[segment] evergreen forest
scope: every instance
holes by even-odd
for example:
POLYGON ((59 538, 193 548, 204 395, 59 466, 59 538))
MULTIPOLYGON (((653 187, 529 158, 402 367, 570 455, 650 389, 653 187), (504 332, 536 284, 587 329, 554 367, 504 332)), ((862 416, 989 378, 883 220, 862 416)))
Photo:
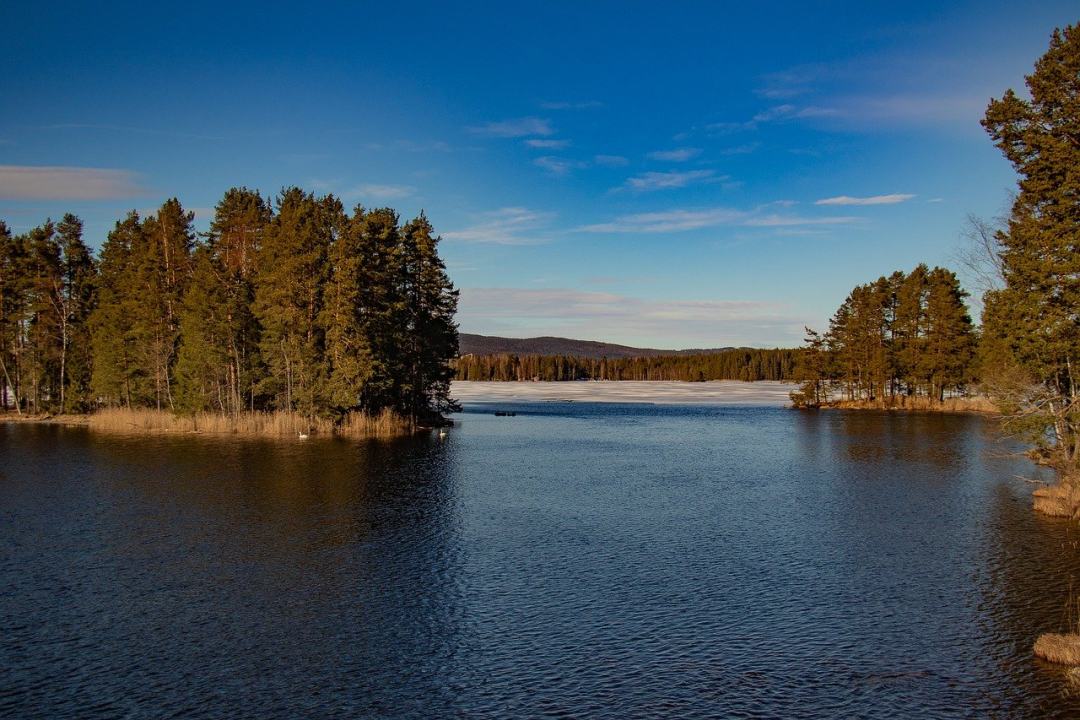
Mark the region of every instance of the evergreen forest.
POLYGON ((117 222, 96 255, 85 242, 79 218, 69 214, 17 236, 0 222, 0 370, 3 407, 30 413, 75 413, 110 407, 149 408, 179 413, 284 411, 312 418, 339 419, 354 411, 373 415, 389 411, 414 425, 433 422, 455 407, 449 393, 452 360, 457 353, 456 293, 438 253, 439 238, 424 214, 403 223, 394 210, 357 207, 350 214, 334 195, 318 196, 295 187, 283 189, 274 202, 247 188, 231 188, 216 206, 209 232, 199 237, 193 230, 193 215, 172 198, 146 218, 133 211, 117 222))

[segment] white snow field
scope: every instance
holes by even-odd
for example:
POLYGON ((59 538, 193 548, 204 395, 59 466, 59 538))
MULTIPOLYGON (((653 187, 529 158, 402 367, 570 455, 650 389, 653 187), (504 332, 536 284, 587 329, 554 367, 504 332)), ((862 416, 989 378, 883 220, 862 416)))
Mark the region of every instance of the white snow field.
POLYGON ((575 381, 553 382, 499 382, 453 381, 451 396, 462 403, 509 402, 556 402, 561 401, 760 406, 781 406, 790 405, 789 393, 798 388, 796 384, 771 381, 748 382, 730 381, 688 382, 666 381, 575 381))

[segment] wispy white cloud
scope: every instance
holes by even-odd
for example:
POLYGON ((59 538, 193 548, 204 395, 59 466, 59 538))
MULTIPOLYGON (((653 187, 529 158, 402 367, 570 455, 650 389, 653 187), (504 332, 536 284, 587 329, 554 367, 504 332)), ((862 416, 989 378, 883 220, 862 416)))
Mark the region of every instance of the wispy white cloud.
POLYGON ((536 117, 525 117, 500 121, 488 122, 478 126, 470 127, 469 130, 475 134, 493 137, 511 138, 533 136, 552 136, 555 132, 550 120, 536 117))
POLYGON ((415 191, 415 187, 404 185, 382 184, 375 184, 369 183, 358 185, 343 195, 348 198, 351 197, 368 198, 380 200, 400 199, 412 195, 415 191))
POLYGON ((891 194, 861 197, 854 197, 845 195, 821 199, 815 202, 816 205, 825 206, 862 206, 885 205, 902 203, 915 197, 913 194, 903 194, 898 193, 891 194))
POLYGON ((525 141, 525 144, 530 147, 546 149, 562 149, 567 147, 571 144, 570 140, 562 139, 539 139, 533 138, 525 141))
POLYGON ((402 139, 385 142, 370 142, 363 145, 366 149, 374 151, 402 151, 419 153, 442 152, 452 152, 455 148, 448 143, 440 140, 424 141, 418 141, 402 139))
POLYGON ((715 173, 712 169, 703 169, 699 170, 660 172, 647 172, 627 179, 621 188, 637 192, 648 192, 665 189, 682 188, 694 183, 709 180, 723 180, 723 177, 714 177, 715 173))
POLYGON ((924 93, 869 94, 836 98, 834 102, 838 109, 837 122, 844 125, 858 128, 888 126, 920 126, 953 123, 971 124, 975 127, 985 111, 986 97, 958 89, 945 91, 928 91, 924 93))
POLYGON ((577 102, 563 101, 547 101, 539 103, 541 108, 549 110, 568 110, 572 109, 576 110, 602 107, 603 103, 596 101, 581 101, 577 102))
POLYGON ((550 220, 552 214, 539 212, 522 207, 507 207, 478 215, 477 222, 472 225, 458 230, 442 233, 443 239, 460 242, 508 245, 522 245, 539 244, 548 241, 547 233, 543 230, 550 220))
POLYGON ((746 212, 727 208, 711 208, 702 210, 681 209, 668 211, 632 214, 620 216, 608 222, 577 227, 577 231, 595 233, 661 233, 686 231, 727 224, 736 224, 746 217, 746 212))
POLYGON ((628 158, 618 155, 599 154, 594 156, 594 161, 596 165, 607 167, 621 167, 629 164, 628 158))
POLYGON ((848 216, 824 216, 820 217, 788 215, 764 212, 767 208, 778 205, 786 208, 785 202, 781 201, 748 211, 722 207, 690 209, 678 209, 665 211, 624 215, 607 222, 585 225, 575 229, 580 232, 599 233, 668 233, 690 231, 709 227, 732 226, 772 228, 810 226, 842 225, 857 222, 859 218, 848 216))
POLYGON ((698 156, 703 151, 699 148, 688 147, 684 147, 670 150, 648 152, 647 157, 655 160, 677 162, 683 162, 698 156))
POLYGON ((727 156, 751 154, 757 150, 762 144, 758 142, 750 142, 742 144, 719 149, 715 151, 718 154, 727 156))
POLYGON ((563 176, 569 174, 572 170, 585 168, 589 165, 583 161, 551 156, 543 156, 532 160, 534 164, 552 174, 559 176, 563 176))
POLYGON ((839 110, 833 107, 809 106, 798 106, 790 104, 783 104, 771 107, 755 115, 752 119, 753 124, 783 121, 797 119, 831 117, 840 114, 839 110))
POLYGON ((0 197, 8 199, 38 199, 99 200, 135 197, 146 194, 146 189, 141 186, 135 173, 129 170, 60 166, 34 166, 0 165, 0 197))
POLYGON ((857 222, 860 218, 852 216, 833 216, 819 217, 789 216, 774 214, 768 214, 749 218, 742 224, 752 227, 783 227, 815 225, 839 225, 857 222))
POLYGON ((807 319, 778 303, 742 300, 700 299, 646 299, 614 293, 561 288, 547 289, 523 288, 466 288, 461 291, 459 319, 463 327, 475 331, 494 333, 509 330, 517 334, 555 335, 606 339, 637 344, 684 347, 711 347, 729 345, 798 344, 807 319))

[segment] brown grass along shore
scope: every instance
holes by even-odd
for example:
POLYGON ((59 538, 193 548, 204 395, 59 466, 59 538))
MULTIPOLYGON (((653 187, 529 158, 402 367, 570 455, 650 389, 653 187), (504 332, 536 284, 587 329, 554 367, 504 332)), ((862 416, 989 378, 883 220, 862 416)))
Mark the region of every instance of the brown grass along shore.
POLYGON ((205 412, 188 415, 177 415, 165 410, 110 408, 86 415, 29 415, 5 414, 0 417, 3 421, 87 426, 92 430, 121 434, 200 434, 230 435, 246 437, 296 437, 312 435, 335 436, 360 439, 373 438, 389 438, 407 435, 417 430, 409 422, 388 409, 375 416, 357 412, 349 413, 340 424, 324 418, 313 418, 293 412, 249 412, 233 415, 205 412))
POLYGON ((1000 412, 996 405, 988 398, 984 396, 960 397, 951 397, 939 402, 923 396, 896 396, 882 400, 836 400, 821 404, 823 409, 885 410, 894 411, 949 413, 968 413, 994 415, 1000 412))

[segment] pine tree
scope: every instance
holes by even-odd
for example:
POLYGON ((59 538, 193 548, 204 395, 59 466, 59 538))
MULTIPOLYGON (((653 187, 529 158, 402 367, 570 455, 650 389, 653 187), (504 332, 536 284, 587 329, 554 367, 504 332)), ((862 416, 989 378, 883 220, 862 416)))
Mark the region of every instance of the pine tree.
POLYGON ((95 395, 107 405, 122 405, 130 407, 141 403, 146 381, 146 371, 137 360, 136 350, 139 332, 135 320, 141 314, 141 306, 145 300, 143 288, 138 285, 133 259, 133 249, 146 245, 142 221, 136 212, 130 212, 124 220, 118 221, 103 245, 100 254, 98 284, 98 302, 89 319, 93 365, 91 384, 95 395))
POLYGON ((145 373, 151 380, 153 405, 158 409, 175 407, 173 392, 173 369, 179 344, 180 305, 190 277, 194 234, 192 230, 193 214, 184 210, 176 198, 165 202, 155 215, 145 220, 139 242, 131 247, 131 262, 137 285, 145 294, 135 317, 137 342, 136 353, 145 373))
POLYGON ((897 291, 897 308, 893 330, 896 373, 900 384, 908 395, 919 394, 922 379, 919 375, 919 369, 923 363, 922 359, 925 352, 926 330, 926 307, 929 270, 925 264, 920 264, 903 278, 897 291))
POLYGON ((364 253, 365 210, 358 206, 350 219, 342 213, 336 213, 332 221, 340 227, 329 253, 330 270, 324 305, 320 319, 325 331, 327 374, 326 397, 330 406, 340 415, 359 407, 365 387, 373 372, 368 334, 365 330, 366 310, 363 299, 372 282, 364 253))
POLYGON ((309 416, 315 416, 325 389, 324 334, 319 318, 322 308, 329 249, 333 242, 333 229, 327 206, 335 201, 331 198, 321 201, 295 187, 281 191, 276 215, 266 229, 259 255, 254 310, 262 328, 261 350, 268 372, 261 384, 263 390, 274 397, 273 406, 282 410, 297 410, 309 416))
POLYGON ((1022 99, 1011 89, 989 104, 982 124, 1019 175, 1019 187, 1006 228, 998 234, 1005 288, 986 294, 984 325, 994 347, 1011 350, 1016 367, 1043 387, 1036 402, 1020 396, 1015 409, 1053 432, 1061 462, 1072 466, 1080 457, 1080 401, 1073 367, 1080 358, 1080 323, 1076 320, 1080 303, 1080 258, 1076 231, 1080 221, 1080 95, 1080 25, 1054 31, 1048 51, 1036 62, 1034 72, 1025 78, 1031 100, 1022 99))
POLYGON ((429 417, 459 407, 450 399, 450 382, 454 374, 449 362, 458 354, 458 333, 454 319, 459 295, 447 276, 444 265, 437 252, 438 239, 426 215, 422 214, 403 228, 402 237, 406 323, 410 341, 405 348, 407 373, 407 382, 402 410, 416 423, 429 417))
POLYGON ((392 209, 382 208, 366 212, 360 224, 360 252, 363 258, 367 280, 359 298, 362 314, 362 323, 371 360, 370 374, 361 394, 361 406, 369 412, 377 412, 384 408, 402 409, 402 387, 407 378, 409 368, 405 365, 406 325, 406 304, 404 278, 404 261, 398 216, 392 209))
POLYGON ((925 348, 917 367, 919 375, 928 384, 928 396, 940 402, 947 390, 962 387, 970 378, 969 374, 974 354, 974 338, 972 322, 964 302, 967 293, 962 290, 955 274, 942 268, 935 268, 929 274, 927 280, 928 289, 925 308, 926 323, 925 348))
POLYGON ((57 227, 62 257, 63 284, 57 300, 61 315, 62 331, 62 351, 60 373, 60 406, 65 411, 84 410, 91 406, 93 399, 91 389, 92 360, 89 327, 89 317, 94 308, 96 293, 96 265, 91 252, 82 239, 83 225, 80 219, 67 213, 57 227))
POLYGON ((17 412, 22 413, 22 404, 19 369, 21 322, 25 297, 24 288, 29 275, 23 238, 13 236, 8 226, 0 220, 0 369, 2 386, 0 390, 3 409, 14 406, 17 412))
POLYGON ((259 370, 259 327, 252 311, 256 260, 266 226, 270 219, 270 209, 259 194, 243 188, 228 191, 218 206, 204 245, 195 253, 192 279, 181 308, 180 329, 181 343, 176 370, 182 407, 189 411, 213 408, 234 414, 246 409, 254 409, 256 402, 255 383, 259 370))
POLYGON ((28 293, 25 308, 22 372, 29 382, 25 399, 39 413, 55 406, 61 394, 61 360, 63 353, 63 337, 64 315, 62 307, 63 277, 61 250, 55 234, 55 225, 49 220, 43 225, 30 231, 26 241, 29 259, 28 293))
POLYGON ((193 273, 180 309, 180 343, 176 365, 177 400, 180 409, 191 412, 213 409, 223 413, 236 413, 238 409, 232 359, 229 352, 232 333, 229 311, 228 285, 223 276, 224 270, 217 263, 209 246, 204 245, 197 248, 193 256, 193 273))

